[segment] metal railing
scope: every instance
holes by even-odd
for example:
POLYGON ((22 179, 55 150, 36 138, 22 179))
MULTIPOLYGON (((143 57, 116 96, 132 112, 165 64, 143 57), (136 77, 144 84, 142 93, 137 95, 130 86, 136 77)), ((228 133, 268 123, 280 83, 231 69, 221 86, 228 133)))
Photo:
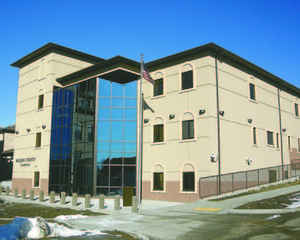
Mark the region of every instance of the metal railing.
POLYGON ((199 179, 199 197, 202 198, 213 196, 236 191, 246 189, 257 186, 276 182, 293 177, 300 176, 300 163, 295 164, 281 165, 272 167, 256 169, 252 170, 229 173, 220 175, 220 193, 218 192, 219 186, 219 176, 217 175, 205 177, 199 179))

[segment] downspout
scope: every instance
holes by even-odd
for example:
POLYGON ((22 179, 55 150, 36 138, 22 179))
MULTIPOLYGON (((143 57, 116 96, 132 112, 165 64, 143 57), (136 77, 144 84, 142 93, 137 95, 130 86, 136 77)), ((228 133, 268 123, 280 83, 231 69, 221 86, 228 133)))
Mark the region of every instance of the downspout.
POLYGON ((221 160, 220 162, 221 156, 221 151, 220 126, 220 117, 219 112, 220 114, 219 101, 219 88, 218 65, 217 54, 215 57, 215 64, 216 82, 216 92, 217 116, 217 137, 218 151, 217 155, 218 165, 218 195, 222 194, 221 193, 221 160))
POLYGON ((278 107, 279 117, 280 133, 280 147, 281 157, 282 173, 282 180, 284 180, 284 164, 283 147, 283 143, 282 139, 283 141, 282 132, 282 123, 281 112, 280 95, 280 90, 281 89, 277 88, 278 102, 278 107))

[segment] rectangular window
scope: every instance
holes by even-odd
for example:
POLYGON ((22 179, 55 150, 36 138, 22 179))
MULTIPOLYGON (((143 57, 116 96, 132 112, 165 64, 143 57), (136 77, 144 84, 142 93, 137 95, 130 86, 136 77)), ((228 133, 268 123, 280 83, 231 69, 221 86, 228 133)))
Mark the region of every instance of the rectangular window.
POLYGON ((253 127, 253 144, 256 145, 257 144, 256 131, 256 127, 253 127))
POLYGON ((191 192, 195 191, 195 179, 194 172, 183 172, 183 191, 193 191, 191 192))
POLYGON ((190 71, 182 72, 182 90, 193 88, 193 72, 191 69, 190 71))
POLYGON ((255 87, 255 85, 251 83, 249 85, 250 95, 250 99, 255 100, 256 100, 255 87))
POLYGON ((193 139, 194 137, 194 120, 186 120, 182 121, 182 138, 183 140, 188 139, 193 139))
POLYGON ((164 176, 162 172, 155 172, 157 173, 153 173, 153 190, 156 191, 163 191, 164 189, 164 176))
POLYGON ((300 152, 300 138, 298 138, 298 152, 300 152))
POLYGON ((276 133, 276 147, 279 148, 279 135, 280 134, 276 133))
POLYGON ((39 133, 36 133, 36 145, 35 146, 37 147, 41 147, 41 132, 37 132, 39 133))
POLYGON ((288 136, 288 149, 291 150, 291 138, 292 137, 288 136))
POLYGON ((267 144, 270 145, 274 145, 274 143, 273 132, 271 131, 267 131, 267 144))
POLYGON ((153 142, 163 142, 164 140, 164 131, 163 127, 164 128, 163 124, 156 124, 158 125, 154 125, 153 128, 153 142))
POLYGON ((299 107, 297 103, 295 103, 295 116, 297 116, 298 118, 299 114, 299 107))
POLYGON ((153 90, 154 88, 153 96, 156 96, 163 95, 163 78, 159 78, 161 79, 158 79, 154 81, 154 85, 153 90))
POLYGON ((38 100, 38 110, 42 109, 44 106, 44 95, 39 95, 38 100))
POLYGON ((34 187, 39 187, 40 183, 40 172, 34 172, 34 187))
POLYGON ((75 140, 82 140, 83 131, 83 127, 82 124, 78 123, 74 125, 75 129, 75 140))
POLYGON ((93 124, 89 124, 87 128, 88 140, 88 142, 93 142, 94 140, 94 129, 93 131, 94 127, 93 129, 93 124))

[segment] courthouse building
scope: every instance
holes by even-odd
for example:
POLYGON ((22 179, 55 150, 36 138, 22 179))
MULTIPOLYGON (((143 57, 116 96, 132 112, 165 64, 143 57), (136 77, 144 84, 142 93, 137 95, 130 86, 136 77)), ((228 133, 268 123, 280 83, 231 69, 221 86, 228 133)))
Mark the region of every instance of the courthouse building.
POLYGON ((142 89, 146 106, 143 112, 143 121, 142 164, 138 164, 139 148, 138 134, 139 124, 139 111, 140 63, 124 57, 118 56, 108 59, 104 59, 52 43, 49 43, 11 64, 19 69, 19 79, 16 121, 16 130, 13 177, 13 188, 43 190, 47 193, 51 191, 60 191, 97 194, 121 193, 124 186, 136 187, 138 172, 142 168, 142 195, 144 199, 155 199, 175 201, 191 201, 199 199, 199 178, 235 172, 283 165, 300 162, 300 119, 299 115, 300 89, 232 53, 212 43, 149 62, 145 64, 154 81, 154 85, 143 79, 142 89))

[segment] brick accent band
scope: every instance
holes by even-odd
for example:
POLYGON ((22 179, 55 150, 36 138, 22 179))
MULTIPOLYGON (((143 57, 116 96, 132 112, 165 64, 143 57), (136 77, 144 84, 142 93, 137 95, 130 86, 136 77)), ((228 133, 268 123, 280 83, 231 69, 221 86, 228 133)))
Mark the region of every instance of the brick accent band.
POLYGON ((30 190, 33 189, 35 190, 35 194, 38 194, 40 190, 43 190, 46 196, 47 194, 48 196, 48 179, 40 179, 40 187, 38 188, 33 188, 32 185, 32 179, 24 178, 14 178, 12 181, 12 189, 16 189, 16 187, 19 191, 19 193, 24 189, 26 189, 26 191, 28 194, 30 190))

